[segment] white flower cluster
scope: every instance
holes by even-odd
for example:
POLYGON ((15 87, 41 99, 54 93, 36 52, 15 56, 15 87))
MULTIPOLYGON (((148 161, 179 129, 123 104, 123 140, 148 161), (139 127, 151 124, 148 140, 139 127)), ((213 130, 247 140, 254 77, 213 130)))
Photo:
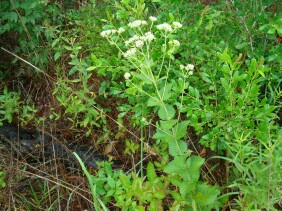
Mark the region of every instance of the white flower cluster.
POLYGON ((153 16, 151 16, 149 17, 150 21, 154 22, 157 21, 157 18, 153 16))
POLYGON ((132 22, 127 25, 131 28, 135 28, 139 27, 143 25, 147 25, 147 22, 144 20, 136 20, 132 22))
POLYGON ((122 33, 126 30, 122 27, 121 27, 116 31, 120 34, 122 33))
POLYGON ((193 75, 194 65, 192 64, 188 64, 185 66, 181 64, 180 67, 181 70, 186 69, 184 70, 188 71, 189 76, 190 75, 193 75))
POLYGON ((108 29, 110 30, 105 30, 100 33, 101 36, 104 37, 109 37, 109 36, 114 34, 118 31, 114 29, 108 29))
POLYGON ((151 32, 147 32, 142 36, 135 35, 129 39, 125 41, 125 45, 128 47, 130 44, 134 42, 135 46, 138 48, 143 46, 144 44, 144 42, 151 42, 155 38, 153 34, 151 32))
POLYGON ((169 41, 169 44, 176 47, 180 46, 180 42, 177 40, 171 40, 173 41, 169 41))
POLYGON ((173 30, 171 26, 172 25, 170 25, 167 23, 162 23, 164 24, 160 24, 156 26, 157 28, 157 29, 169 32, 172 32, 173 30))
POLYGON ((176 28, 182 28, 182 24, 178 22, 172 22, 173 27, 176 28))
POLYGON ((136 53, 137 49, 136 48, 132 48, 123 53, 123 56, 126 57, 131 57, 136 53))
POLYGON ((144 45, 144 41, 140 40, 137 40, 135 43, 136 48, 140 48, 144 45))
POLYGON ((155 36, 154 38, 154 34, 149 31, 150 32, 146 32, 143 37, 142 35, 140 38, 141 40, 151 42, 153 39, 154 41, 155 36))
POLYGON ((127 46, 133 42, 135 42, 135 41, 140 39, 141 38, 137 35, 135 35, 129 39, 125 41, 125 45, 127 46))
POLYGON ((128 72, 127 71, 124 75, 124 77, 127 81, 131 76, 132 75, 128 72))

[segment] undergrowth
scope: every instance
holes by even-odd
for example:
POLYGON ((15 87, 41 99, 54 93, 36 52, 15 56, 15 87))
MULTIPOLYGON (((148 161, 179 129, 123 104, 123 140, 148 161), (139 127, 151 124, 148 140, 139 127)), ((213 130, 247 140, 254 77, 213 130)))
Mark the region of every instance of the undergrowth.
MULTIPOLYGON (((0 33, 1 53, 9 55, 1 66, 0 125, 15 122, 23 126, 36 127, 49 132, 59 132, 62 139, 66 137, 87 142, 108 158, 99 164, 99 169, 88 169, 77 154, 73 155, 81 166, 82 172, 74 169, 61 172, 54 156, 55 172, 48 174, 46 160, 39 160, 36 167, 22 160, 0 165, 0 189, 8 195, 7 189, 24 178, 34 177, 40 179, 25 186, 28 195, 20 194, 15 198, 10 195, 13 205, 1 198, 0 205, 31 210, 39 208, 50 210, 84 208, 96 210, 122 209, 127 210, 281 210, 281 152, 281 100, 282 22, 280 1, 199 1, 117 0, 65 2, 25 1, 12 0, 0 2, 1 22, 0 33), (21 172, 19 178, 6 177, 11 170, 21 172), (3 43, 12 34, 17 43, 3 43), (76 176, 80 179, 74 184, 69 179, 76 176), (85 184, 82 171, 87 178, 89 190, 85 184), (8 62, 9 56, 13 56, 13 61, 8 62)), ((1 149, 1 156, 5 161, 7 152, 1 149)))

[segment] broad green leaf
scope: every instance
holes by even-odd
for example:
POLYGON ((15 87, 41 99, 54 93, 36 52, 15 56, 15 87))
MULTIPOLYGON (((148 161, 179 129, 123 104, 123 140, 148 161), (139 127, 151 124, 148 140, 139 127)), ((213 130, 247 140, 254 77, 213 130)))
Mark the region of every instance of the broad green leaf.
POLYGON ((218 195, 220 194, 220 190, 215 186, 211 186, 206 184, 198 184, 197 186, 195 198, 196 201, 199 205, 204 206, 213 204, 216 200, 218 195))
POLYGON ((167 132, 159 130, 153 135, 152 139, 153 138, 159 140, 163 140, 167 141, 175 139, 173 137, 173 136, 170 131, 165 131, 167 132))
POLYGON ((187 128, 189 124, 189 121, 185 121, 181 122, 174 127, 173 132, 173 133, 177 140, 181 139, 182 138, 186 135, 187 128))
POLYGON ((160 122, 159 120, 161 128, 166 131, 170 130, 178 121, 179 120, 173 119, 171 120, 164 121, 160 120, 160 122))
POLYGON ((200 176, 200 169, 201 167, 204 163, 204 159, 198 156, 193 156, 189 158, 188 157, 187 164, 188 168, 189 166, 189 171, 186 170, 186 178, 184 178, 184 180, 187 179, 192 182, 193 181, 198 181, 198 180, 200 176))
MULTIPOLYGON (((126 89, 126 93, 130 95, 136 95, 137 91, 138 93, 138 88, 134 87, 129 87, 131 88, 126 89)), ((121 92, 121 91, 117 93, 116 94, 122 93, 121 92)))
POLYGON ((165 172, 173 175, 177 174, 182 177, 183 180, 189 182, 197 182, 200 176, 200 168, 204 162, 204 159, 198 156, 193 156, 187 159, 185 158, 188 157, 183 155, 181 156, 176 156, 173 161, 170 162, 164 170, 165 172))
POLYGON ((170 142, 169 140, 169 154, 175 157, 176 156, 180 155, 186 152, 187 150, 187 145, 184 141, 180 140, 176 141, 175 140, 171 140, 170 142))
POLYGON ((183 170, 184 169, 186 168, 186 156, 177 156, 165 167, 164 172, 169 174, 173 176, 174 174, 182 176, 183 170))
POLYGON ((187 194, 189 194, 196 189, 197 182, 183 182, 183 183, 180 187, 179 185, 180 192, 183 198, 186 198, 187 196, 187 194))
POLYGON ((174 107, 168 104, 163 105, 161 108, 160 108, 158 112, 158 117, 159 115, 160 119, 164 120, 168 120, 172 119, 175 115, 176 111, 175 111, 174 107))
POLYGON ((152 84, 153 79, 148 75, 142 74, 135 74, 136 78, 138 78, 142 80, 145 84, 152 84))
POLYGON ((171 94, 172 84, 168 84, 160 90, 160 94, 162 97, 163 101, 164 101, 168 100, 171 96, 171 94))
POLYGON ((161 104, 161 103, 157 98, 153 97, 152 97, 148 99, 147 106, 151 107, 156 106, 160 106, 161 104))

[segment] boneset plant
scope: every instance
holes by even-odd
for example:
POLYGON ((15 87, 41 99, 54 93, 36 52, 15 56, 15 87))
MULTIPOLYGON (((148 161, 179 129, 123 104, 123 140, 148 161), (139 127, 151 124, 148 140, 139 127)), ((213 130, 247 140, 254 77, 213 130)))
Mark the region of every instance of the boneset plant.
MULTIPOLYGON (((154 164, 171 176, 166 178, 171 184, 180 189, 180 193, 178 194, 171 192, 175 202, 172 206, 176 209, 183 207, 190 207, 194 210, 201 209, 209 209, 218 206, 217 197, 219 191, 216 186, 212 187, 199 181, 200 177, 200 168, 205 160, 196 156, 190 157, 187 144, 184 140, 189 122, 189 121, 180 115, 180 111, 185 105, 183 101, 184 96, 188 95, 192 98, 199 98, 199 91, 189 85, 189 78, 194 74, 194 65, 177 60, 174 55, 179 51, 180 43, 177 39, 177 32, 182 29, 182 24, 178 22, 156 24, 158 18, 150 16, 148 21, 142 20, 136 20, 131 22, 126 25, 116 28, 110 25, 105 26, 105 30, 101 32, 101 36, 106 38, 110 44, 115 45, 119 50, 122 56, 125 69, 124 76, 127 88, 122 96, 129 100, 129 105, 122 105, 123 111, 125 107, 134 114, 133 117, 135 121, 139 119, 141 129, 145 124, 141 123, 150 122, 157 114, 156 133, 152 136, 156 141, 155 147, 157 151, 163 158, 163 160, 154 164), (169 156, 173 156, 173 160, 168 164, 169 156), (183 189, 183 184, 190 184, 183 189), (175 168, 173 166, 181 165, 175 168)), ((143 132, 142 136, 146 137, 148 135, 143 132)), ((141 144, 141 155, 142 153, 142 142, 141 144)))

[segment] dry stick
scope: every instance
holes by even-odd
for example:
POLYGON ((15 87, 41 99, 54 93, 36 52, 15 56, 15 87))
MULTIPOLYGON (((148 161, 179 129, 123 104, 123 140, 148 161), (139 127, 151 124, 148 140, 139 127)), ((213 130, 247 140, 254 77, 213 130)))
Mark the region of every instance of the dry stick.
MULTIPOLYGON (((59 180, 53 176, 31 165, 27 163, 24 164, 26 165, 32 169, 44 175, 44 174, 47 176, 44 176, 27 171, 21 170, 23 173, 27 174, 36 178, 40 178, 41 179, 46 180, 54 184, 59 185, 71 191, 78 190, 88 194, 90 194, 90 192, 88 191, 73 185, 64 181, 59 179, 59 180), (48 178, 49 177, 51 178, 48 178)), ((93 202, 83 195, 81 193, 77 192, 78 196, 79 195, 86 200, 92 204, 93 204, 93 202)))

